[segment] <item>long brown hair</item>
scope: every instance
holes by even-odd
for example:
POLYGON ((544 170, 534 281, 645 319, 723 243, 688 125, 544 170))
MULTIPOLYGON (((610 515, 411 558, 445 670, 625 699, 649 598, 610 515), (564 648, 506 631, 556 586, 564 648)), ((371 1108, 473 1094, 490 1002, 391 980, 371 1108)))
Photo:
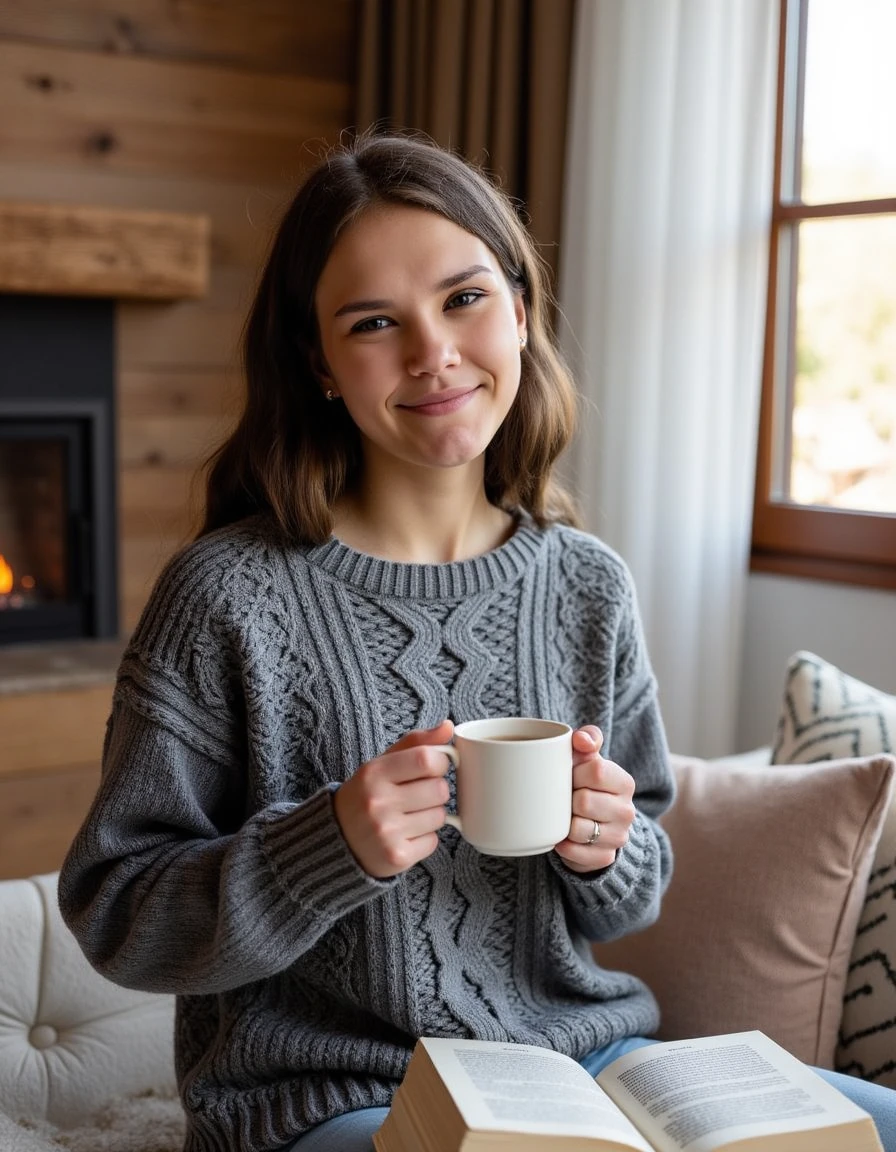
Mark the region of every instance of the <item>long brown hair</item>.
POLYGON ((512 289, 522 295, 527 316, 527 346, 523 354, 520 388, 510 412, 486 451, 485 490, 492 503, 510 510, 522 509, 541 525, 554 520, 577 523, 572 499, 552 477, 552 467, 573 433, 577 400, 571 376, 556 348, 550 325, 551 298, 546 268, 509 198, 471 163, 419 136, 364 135, 331 150, 303 183, 276 231, 244 333, 243 350, 247 389, 244 410, 236 429, 207 462, 205 518, 199 536, 258 511, 270 511, 287 540, 311 544, 325 542, 332 530, 334 501, 357 481, 361 464, 360 434, 342 404, 328 403, 318 381, 319 343, 314 301, 318 280, 339 234, 371 205, 387 203, 420 207, 440 214, 481 239, 495 255, 512 289))

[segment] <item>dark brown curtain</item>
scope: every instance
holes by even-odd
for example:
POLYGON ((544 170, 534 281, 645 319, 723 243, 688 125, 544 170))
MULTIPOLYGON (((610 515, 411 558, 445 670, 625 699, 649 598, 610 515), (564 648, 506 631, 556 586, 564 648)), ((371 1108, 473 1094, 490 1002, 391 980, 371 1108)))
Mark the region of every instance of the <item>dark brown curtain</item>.
POLYGON ((568 95, 571 67, 574 0, 360 0, 361 19, 356 126, 360 128, 423 130, 442 145, 458 151, 496 175, 510 195, 523 203, 525 219, 555 277, 558 265, 568 95))

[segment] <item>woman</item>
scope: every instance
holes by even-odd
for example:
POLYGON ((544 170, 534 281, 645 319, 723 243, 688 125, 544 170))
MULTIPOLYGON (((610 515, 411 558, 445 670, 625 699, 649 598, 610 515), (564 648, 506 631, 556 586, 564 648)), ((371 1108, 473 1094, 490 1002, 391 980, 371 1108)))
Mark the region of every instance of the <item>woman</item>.
POLYGON ((61 871, 60 906, 89 959, 106 977, 129 986, 177 993, 176 1065, 188 1121, 187 1150, 369 1149, 419 1035, 471 1036, 555 1047, 595 1068, 657 1028, 656 1002, 638 979, 597 967, 587 942, 610 939, 654 921, 670 872, 669 842, 655 821, 673 796, 667 748, 629 574, 616 554, 574 527, 570 501, 551 475, 573 429, 575 390, 551 339, 544 269, 510 202, 474 167, 426 142, 404 137, 369 137, 332 152, 305 181, 278 230, 246 328, 247 394, 242 421, 212 462, 203 531, 161 576, 121 664, 97 797, 61 871), (481 856, 445 824, 454 775, 443 751, 455 722, 486 715, 542 715, 574 727, 574 790, 569 835, 548 854, 515 859, 481 856))

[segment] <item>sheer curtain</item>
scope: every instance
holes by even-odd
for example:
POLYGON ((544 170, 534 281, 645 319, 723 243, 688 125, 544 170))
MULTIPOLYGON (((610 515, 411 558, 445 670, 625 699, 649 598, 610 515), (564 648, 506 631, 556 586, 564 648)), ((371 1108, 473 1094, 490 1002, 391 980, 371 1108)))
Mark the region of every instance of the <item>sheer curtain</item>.
POLYGON ((773 143, 778 0, 584 0, 577 7, 559 288, 562 341, 587 399, 582 430, 568 461, 589 527, 623 555, 634 575, 671 746, 676 751, 712 757, 735 749, 743 608, 746 588, 761 362, 773 143))

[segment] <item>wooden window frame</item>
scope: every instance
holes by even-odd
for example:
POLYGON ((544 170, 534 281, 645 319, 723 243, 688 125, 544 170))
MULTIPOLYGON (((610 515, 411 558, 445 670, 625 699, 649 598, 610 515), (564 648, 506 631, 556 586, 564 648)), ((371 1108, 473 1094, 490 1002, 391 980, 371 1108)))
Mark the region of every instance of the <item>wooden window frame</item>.
POLYGON ((750 570, 896 590, 896 516, 833 508, 796 505, 775 497, 775 446, 782 442, 779 433, 782 407, 792 405, 796 276, 796 261, 792 258, 789 276, 778 278, 783 237, 807 220, 896 213, 896 197, 852 202, 804 204, 799 197, 799 170, 802 142, 798 137, 804 88, 807 0, 781 0, 773 195, 770 238, 767 305, 750 570), (775 386, 779 314, 777 299, 783 282, 791 297, 786 395, 779 399, 775 386), (796 139, 794 195, 782 187, 786 149, 796 139), (792 68, 797 67, 797 84, 791 88, 792 68), (792 26, 798 21, 795 45, 792 26))

